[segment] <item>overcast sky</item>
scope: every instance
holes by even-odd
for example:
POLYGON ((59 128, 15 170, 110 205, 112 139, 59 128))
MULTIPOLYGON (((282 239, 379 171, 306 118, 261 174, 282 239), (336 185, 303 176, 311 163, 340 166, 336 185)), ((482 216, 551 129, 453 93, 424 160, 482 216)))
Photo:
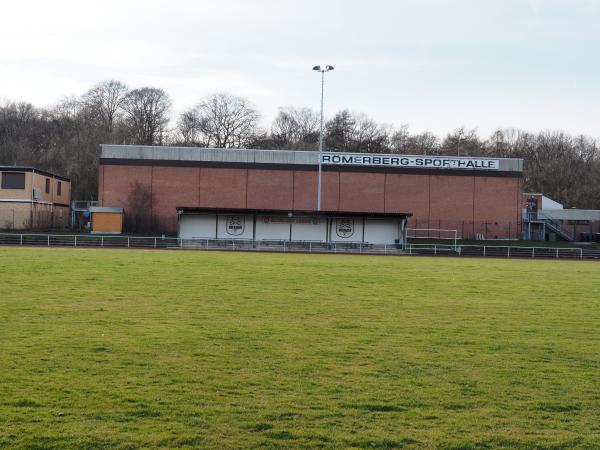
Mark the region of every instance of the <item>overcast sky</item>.
POLYGON ((147 85, 164 88, 174 101, 174 115, 210 93, 221 91, 251 98, 267 125, 281 106, 306 106, 319 109, 320 78, 310 67, 317 64, 332 64, 336 70, 326 75, 325 116, 343 108, 365 113, 377 121, 393 124, 408 123, 413 131, 430 130, 442 136, 460 126, 477 129, 484 135, 499 127, 514 127, 534 131, 553 129, 599 136, 600 80, 600 0, 268 0, 104 0, 2 1, 0 35, 0 99, 25 100, 38 105, 51 105, 64 96, 81 94, 98 81, 116 78, 135 88, 147 85))

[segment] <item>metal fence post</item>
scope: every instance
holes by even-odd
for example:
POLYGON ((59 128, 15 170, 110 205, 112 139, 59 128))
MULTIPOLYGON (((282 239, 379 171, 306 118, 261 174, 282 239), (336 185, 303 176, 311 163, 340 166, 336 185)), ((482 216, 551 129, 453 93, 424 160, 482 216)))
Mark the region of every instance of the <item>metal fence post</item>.
POLYGON ((157 239, 155 236, 154 241, 154 247, 156 250, 157 246, 157 239))
POLYGON ((559 250, 557 247, 556 252, 556 257, 558 260, 559 256, 559 250))
POLYGON ((532 258, 535 258, 535 248, 532 248, 532 258))
POLYGON ((434 255, 437 255, 437 244, 434 244, 434 255))
POLYGON ((486 254, 486 246, 483 246, 483 255, 485 258, 486 254))
POLYGON ((507 247, 508 252, 507 253, 507 258, 511 257, 510 256, 510 247, 507 247))
POLYGON ((581 247, 579 250, 580 255, 580 259, 583 259, 583 250, 581 247))
POLYGON ((20 246, 24 245, 23 244, 23 234, 20 234, 20 246))
POLYGON ((47 246, 50 246, 50 235, 47 235, 47 246))
POLYGON ((104 242, 104 236, 101 236, 101 248, 103 248, 104 244, 103 246, 104 242))
POLYGON ((130 248, 130 238, 128 235, 127 240, 127 248, 130 248))

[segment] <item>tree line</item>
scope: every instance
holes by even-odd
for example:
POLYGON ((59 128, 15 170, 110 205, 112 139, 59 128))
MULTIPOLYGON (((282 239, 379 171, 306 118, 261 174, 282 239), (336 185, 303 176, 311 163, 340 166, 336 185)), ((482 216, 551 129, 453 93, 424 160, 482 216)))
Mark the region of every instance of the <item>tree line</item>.
MULTIPOLYGON (((111 80, 99 83, 80 96, 63 99, 55 105, 47 108, 37 107, 29 103, 12 101, 0 105, 0 165, 29 165, 70 177, 73 181, 73 199, 95 199, 97 195, 99 145, 103 143, 124 144, 192 146, 228 148, 248 148, 317 150, 319 143, 320 119, 318 112, 310 108, 282 107, 271 124, 264 127, 259 112, 248 99, 224 93, 209 95, 171 120, 172 102, 164 90, 153 87, 130 88, 120 81, 111 80)), ((474 130, 459 128, 441 138, 430 132, 413 133, 405 123, 397 126, 378 123, 364 114, 341 110, 324 123, 324 146, 329 151, 411 154, 504 157, 516 157, 525 159, 524 176, 526 192, 540 192, 570 207, 600 209, 600 153, 598 140, 587 136, 573 136, 560 131, 536 133, 512 129, 498 129, 485 139, 474 130)))

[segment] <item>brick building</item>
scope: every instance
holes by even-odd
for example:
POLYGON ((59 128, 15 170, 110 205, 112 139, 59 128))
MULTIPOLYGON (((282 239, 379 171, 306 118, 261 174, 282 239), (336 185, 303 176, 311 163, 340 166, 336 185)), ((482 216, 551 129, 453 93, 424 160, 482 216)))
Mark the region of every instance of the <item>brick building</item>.
POLYGON ((70 179, 30 167, 0 166, 0 229, 38 229, 65 228, 69 225, 70 179))
MULTIPOLYGON (((99 167, 99 200, 101 205, 124 208, 127 228, 148 221, 158 230, 176 232, 179 225, 177 209, 196 208, 204 211, 221 209, 257 211, 310 212, 317 208, 318 151, 255 150, 103 145, 99 167)), ((359 213, 412 215, 408 225, 412 228, 434 228, 455 229, 462 238, 519 238, 521 234, 522 206, 522 159, 324 153, 322 157, 322 210, 334 213, 359 213)))

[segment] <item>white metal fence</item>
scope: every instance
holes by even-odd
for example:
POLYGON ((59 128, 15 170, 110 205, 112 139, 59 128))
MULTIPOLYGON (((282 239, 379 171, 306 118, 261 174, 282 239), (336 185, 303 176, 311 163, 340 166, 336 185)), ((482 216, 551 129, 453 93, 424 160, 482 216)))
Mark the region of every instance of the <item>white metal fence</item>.
POLYGON ((600 259, 600 250, 575 248, 525 247, 520 246, 478 245, 417 244, 408 243, 404 246, 395 244, 386 245, 380 244, 367 244, 359 242, 337 243, 326 243, 318 241, 262 241, 244 240, 184 239, 168 237, 119 236, 105 235, 30 234, 0 233, 0 245, 29 246, 44 246, 114 248, 167 249, 191 249, 257 251, 370 254, 399 255, 434 255, 508 258, 581 259, 600 259))
POLYGON ((555 247, 519 246, 483 245, 459 245, 455 246, 447 245, 423 244, 409 244, 406 245, 405 252, 411 255, 445 255, 468 256, 507 258, 522 258, 567 259, 600 259, 600 250, 585 249, 572 247, 559 248, 555 247))

